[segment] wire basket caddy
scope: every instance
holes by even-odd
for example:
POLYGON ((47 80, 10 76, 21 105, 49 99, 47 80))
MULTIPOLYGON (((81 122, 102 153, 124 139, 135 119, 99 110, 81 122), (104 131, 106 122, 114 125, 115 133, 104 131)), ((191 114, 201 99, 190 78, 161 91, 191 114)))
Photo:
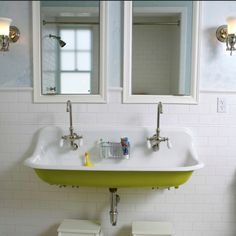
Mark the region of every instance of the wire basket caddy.
POLYGON ((128 155, 124 155, 123 149, 121 143, 115 142, 102 142, 104 141, 100 142, 100 147, 99 145, 100 151, 100 157, 107 159, 127 159, 129 158, 130 150, 130 145, 128 145, 128 155))

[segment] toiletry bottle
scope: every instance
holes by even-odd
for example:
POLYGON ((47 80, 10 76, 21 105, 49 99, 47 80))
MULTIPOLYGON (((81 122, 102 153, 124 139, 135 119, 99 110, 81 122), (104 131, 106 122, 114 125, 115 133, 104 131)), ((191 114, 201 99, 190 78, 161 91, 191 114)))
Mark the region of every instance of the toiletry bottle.
POLYGON ((128 159, 129 157, 129 150, 130 144, 127 137, 123 137, 125 138, 121 138, 121 143, 123 155, 124 158, 128 159))
POLYGON ((85 160, 84 165, 87 166, 94 166, 94 164, 89 160, 89 156, 88 152, 85 152, 85 160))

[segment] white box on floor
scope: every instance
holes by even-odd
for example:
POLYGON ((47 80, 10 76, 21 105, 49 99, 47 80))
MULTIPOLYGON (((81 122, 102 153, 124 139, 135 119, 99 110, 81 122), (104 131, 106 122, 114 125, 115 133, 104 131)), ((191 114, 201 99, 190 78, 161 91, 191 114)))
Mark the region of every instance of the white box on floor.
POLYGON ((58 236, 102 236, 101 228, 100 224, 95 221, 83 220, 65 219, 61 224, 58 229, 58 236))
POLYGON ((132 223, 132 236, 171 236, 172 234, 172 224, 168 222, 163 222, 145 221, 137 221, 132 223))

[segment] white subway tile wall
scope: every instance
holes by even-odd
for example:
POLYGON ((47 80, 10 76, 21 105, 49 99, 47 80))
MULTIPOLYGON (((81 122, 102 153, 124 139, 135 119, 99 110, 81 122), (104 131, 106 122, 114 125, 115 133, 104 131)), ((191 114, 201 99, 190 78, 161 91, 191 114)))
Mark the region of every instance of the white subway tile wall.
MULTIPOLYGON (((167 126, 184 126, 192 130, 199 157, 206 165, 202 170, 196 171, 191 179, 177 190, 153 190, 148 188, 132 189, 118 189, 121 200, 118 206, 119 214, 118 224, 115 228, 110 225, 109 216, 109 191, 105 188, 88 188, 82 187, 78 189, 53 187, 41 181, 31 169, 24 166, 23 162, 32 152, 36 133, 39 128, 46 125, 57 125, 67 129, 69 123, 65 104, 32 104, 32 91, 0 91, 0 98, 0 236, 56 236, 58 226, 64 218, 91 219, 98 219, 101 223, 105 236, 131 236, 131 222, 139 220, 168 221, 172 222, 174 226, 174 236, 236 236, 236 119, 236 94, 223 94, 227 101, 228 107, 227 113, 216 113, 217 93, 201 93, 199 105, 164 105, 164 113, 161 119, 161 124, 167 126)), ((155 126, 156 120, 156 105, 121 104, 121 90, 109 90, 109 103, 104 105, 78 104, 73 104, 73 115, 76 129, 90 125, 127 126, 155 126)))

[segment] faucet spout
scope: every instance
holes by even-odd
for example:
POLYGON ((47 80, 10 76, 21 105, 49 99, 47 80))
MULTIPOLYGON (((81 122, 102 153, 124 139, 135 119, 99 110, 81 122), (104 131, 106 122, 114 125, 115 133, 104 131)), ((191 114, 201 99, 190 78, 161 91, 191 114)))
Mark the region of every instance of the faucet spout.
POLYGON ((66 104, 67 104, 67 106, 66 111, 69 112, 71 111, 71 101, 69 99, 66 104))
POLYGON ((73 127, 72 123, 73 125, 72 116, 72 107, 71 102, 69 99, 67 102, 67 106, 66 111, 69 112, 70 125, 69 129, 70 131, 70 135, 73 135, 73 127))
POLYGON ((162 106, 162 102, 160 102, 158 103, 157 112, 157 128, 156 133, 157 131, 157 136, 159 136, 160 132, 160 114, 164 113, 163 112, 162 106))

